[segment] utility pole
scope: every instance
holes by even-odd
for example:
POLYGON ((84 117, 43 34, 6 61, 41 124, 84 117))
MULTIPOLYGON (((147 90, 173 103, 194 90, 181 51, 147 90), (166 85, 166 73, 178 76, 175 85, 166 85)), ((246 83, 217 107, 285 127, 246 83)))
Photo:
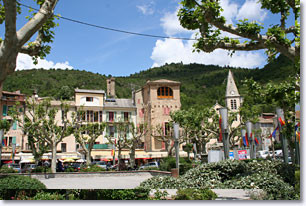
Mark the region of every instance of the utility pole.
POLYGON ((229 159, 229 147, 228 130, 228 112, 227 108, 220 108, 219 110, 221 118, 221 125, 222 135, 222 139, 224 150, 224 157, 226 160, 229 159))
POLYGON ((288 143, 285 134, 283 134, 282 130, 284 129, 282 128, 285 122, 284 113, 282 109, 281 108, 277 108, 276 110, 277 118, 279 129, 279 133, 282 145, 282 150, 284 163, 288 164, 289 163, 288 158, 288 143))
POLYGON ((175 123, 173 124, 174 134, 175 147, 176 159, 176 165, 177 173, 179 176, 179 140, 178 142, 179 138, 179 124, 175 123))
POLYGON ((248 138, 250 141, 250 157, 251 159, 255 159, 256 158, 255 151, 256 150, 255 147, 254 135, 252 133, 252 124, 249 120, 247 123, 246 121, 247 132, 248 138))

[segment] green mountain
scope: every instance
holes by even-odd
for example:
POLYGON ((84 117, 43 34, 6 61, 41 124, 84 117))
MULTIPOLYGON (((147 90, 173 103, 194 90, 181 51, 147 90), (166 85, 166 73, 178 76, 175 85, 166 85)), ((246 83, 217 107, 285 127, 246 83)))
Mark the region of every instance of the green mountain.
MULTIPOLYGON (((284 80, 289 76, 295 75, 292 63, 285 56, 279 56, 278 58, 261 69, 253 69, 226 67, 222 67, 214 65, 192 64, 185 65, 181 63, 166 64, 163 66, 149 69, 124 77, 116 77, 116 93, 119 98, 131 98, 131 93, 132 89, 137 89, 144 85, 147 80, 166 79, 173 80, 181 82, 181 96, 182 108, 198 105, 199 106, 211 106, 217 102, 224 105, 224 100, 227 76, 230 68, 233 72, 236 83, 241 95, 246 95, 246 91, 242 84, 242 80, 251 78, 263 84, 270 82, 278 83, 284 80)), ((48 70, 40 69, 17 71, 6 79, 3 89, 7 91, 12 91, 21 90, 23 94, 31 95, 36 88, 39 96, 50 96, 59 99, 64 92, 68 97, 73 98, 73 91, 75 88, 86 89, 99 89, 106 90, 106 82, 107 76, 91 72, 76 70, 68 70, 52 69, 48 70)))

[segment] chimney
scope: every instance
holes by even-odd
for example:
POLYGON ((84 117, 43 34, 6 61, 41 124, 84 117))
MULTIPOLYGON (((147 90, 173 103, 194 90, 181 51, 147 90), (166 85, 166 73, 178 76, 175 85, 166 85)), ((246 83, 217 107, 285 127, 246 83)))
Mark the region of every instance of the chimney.
POLYGON ((107 79, 107 97, 110 98, 115 98, 115 78, 111 77, 110 79, 107 79))
POLYGON ((132 103, 135 107, 136 104, 135 103, 135 90, 132 90, 132 103))

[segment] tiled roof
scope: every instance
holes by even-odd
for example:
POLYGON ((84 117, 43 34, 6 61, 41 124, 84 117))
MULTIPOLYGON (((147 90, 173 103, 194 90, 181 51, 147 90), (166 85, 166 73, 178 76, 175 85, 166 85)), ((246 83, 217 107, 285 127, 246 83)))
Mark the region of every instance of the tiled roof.
POLYGON ((81 89, 75 89, 75 92, 78 93, 90 93, 101 94, 105 94, 105 91, 103 90, 95 90, 81 89))
POLYGON ((134 106, 132 100, 133 99, 112 99, 112 101, 107 101, 106 99, 104 106, 104 107, 121 108, 136 108, 135 104, 134 106))

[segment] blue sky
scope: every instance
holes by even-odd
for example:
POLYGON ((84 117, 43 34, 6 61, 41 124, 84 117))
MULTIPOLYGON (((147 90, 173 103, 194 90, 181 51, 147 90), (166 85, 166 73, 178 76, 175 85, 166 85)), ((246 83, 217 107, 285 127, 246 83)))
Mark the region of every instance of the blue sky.
MULTIPOLYGON (((192 53, 192 47, 193 41, 188 41, 152 38, 144 37, 114 32, 86 26, 74 23, 61 19, 59 22, 60 26, 55 29, 56 34, 51 53, 45 60, 41 60, 35 67, 42 67, 47 69, 51 67, 60 68, 66 68, 91 71, 91 72, 116 76, 124 76, 156 66, 160 66, 166 63, 177 62, 182 62, 186 64, 195 62, 206 64, 227 65, 253 68, 257 67, 261 67, 266 64, 266 57, 262 51, 256 52, 238 52, 231 57, 227 55, 227 51, 219 50, 209 54, 203 53, 192 53)), ((117 0, 108 1, 106 0, 60 0, 54 12, 66 17, 82 21, 89 23, 107 27, 135 32, 157 35, 177 37, 185 37, 190 38, 194 37, 196 31, 187 31, 180 26, 176 16, 179 5, 179 0, 117 0)), ((224 9, 223 15, 230 21, 234 22, 238 19, 244 18, 261 21, 268 25, 279 20, 274 16, 270 15, 256 4, 257 0, 221 0, 221 4, 224 9)), ((25 55, 19 55, 17 65, 17 69, 30 69, 34 67, 29 57, 25 55)), ((24 0, 23 3, 35 6, 31 0, 24 0)), ((22 18, 20 18, 19 27, 23 24, 22 18)))

